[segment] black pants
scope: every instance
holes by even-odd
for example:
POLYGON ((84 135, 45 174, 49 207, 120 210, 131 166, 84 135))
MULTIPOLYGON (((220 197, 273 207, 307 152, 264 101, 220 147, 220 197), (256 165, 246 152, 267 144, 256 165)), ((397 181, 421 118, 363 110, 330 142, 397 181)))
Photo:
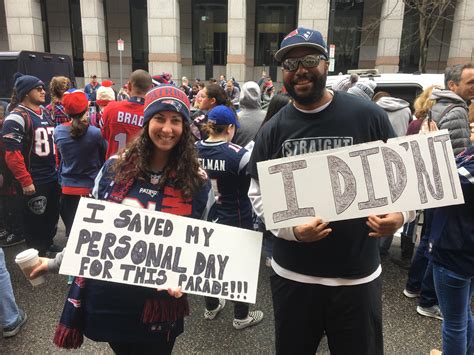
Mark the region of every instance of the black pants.
POLYGON ((176 337, 170 336, 169 340, 165 333, 157 342, 146 342, 140 343, 134 342, 130 343, 114 342, 108 342, 113 351, 118 355, 170 355, 172 352, 176 337))
POLYGON ((63 221, 65 225, 66 233, 66 237, 68 238, 70 233, 73 222, 81 196, 79 195, 73 195, 61 194, 60 203, 60 214, 63 221))
MULTIPOLYGON (((241 302, 233 301, 234 305, 234 318, 237 319, 243 319, 247 318, 249 311, 249 305, 250 304, 241 302)), ((217 308, 219 304, 219 300, 218 298, 208 297, 204 297, 205 299, 205 306, 207 310, 213 310, 217 308)))
POLYGON ((275 322, 276 354, 315 354, 323 334, 327 336, 329 348, 332 355, 346 354, 363 355, 374 355, 383 354, 382 315, 381 293, 382 289, 382 282, 380 277, 370 283, 353 286, 340 286, 336 287, 299 283, 281 277, 275 274, 271 278, 271 284, 273 299, 275 322))
POLYGON ((23 235, 23 232, 21 216, 21 202, 22 198, 21 195, 15 194, 17 195, 0 195, 0 226, 5 229, 10 233, 12 233, 20 237, 23 235))
POLYGON ((53 240, 57 230, 57 225, 59 217, 59 197, 60 192, 58 183, 56 182, 40 185, 35 185, 36 194, 27 196, 22 194, 22 217, 24 234, 28 247, 38 249, 40 256, 45 256, 47 249, 53 244, 53 240))

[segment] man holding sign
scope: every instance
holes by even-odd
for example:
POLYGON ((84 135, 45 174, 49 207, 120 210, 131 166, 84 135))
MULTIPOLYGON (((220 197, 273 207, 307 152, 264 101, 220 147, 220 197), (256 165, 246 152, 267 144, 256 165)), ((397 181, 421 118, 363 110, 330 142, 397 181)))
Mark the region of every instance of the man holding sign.
MULTIPOLYGON (((272 265, 276 273, 271 279, 275 318, 276 354, 314 354, 324 332, 327 336, 331 354, 383 354, 380 260, 378 249, 378 237, 392 234, 408 220, 408 216, 401 213, 393 213, 384 215, 334 222, 329 225, 317 217, 307 224, 272 231, 275 235, 272 265)), ((326 44, 318 31, 299 27, 285 37, 274 57, 282 64, 283 83, 294 102, 280 110, 258 134, 249 166, 252 182, 249 193, 253 206, 259 217, 264 217, 257 169, 257 162, 353 145, 378 140, 387 140, 395 135, 385 112, 372 103, 342 92, 330 92, 325 87, 329 64, 326 44)), ((292 209, 287 195, 288 214, 297 213, 305 209, 292 209)), ((313 183, 318 183, 316 175, 313 183)))

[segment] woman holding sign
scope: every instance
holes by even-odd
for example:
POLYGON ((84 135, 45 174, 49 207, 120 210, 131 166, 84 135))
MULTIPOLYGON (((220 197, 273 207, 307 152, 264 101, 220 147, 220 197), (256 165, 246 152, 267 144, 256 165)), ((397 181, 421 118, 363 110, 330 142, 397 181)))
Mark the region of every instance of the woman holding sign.
MULTIPOLYGON (((216 200, 215 208, 213 212, 214 222, 246 229, 253 229, 252 212, 251 204, 247 195, 250 182, 250 178, 246 171, 251 152, 235 144, 230 143, 239 124, 234 110, 224 105, 218 105, 208 112, 208 122, 202 127, 208 133, 208 138, 196 143, 199 152, 201 167, 206 170, 211 180, 216 200)), ((249 311, 249 303, 234 302, 234 314, 233 327, 238 330, 257 324, 263 320, 263 311, 249 311)), ((204 318, 212 321, 225 306, 225 300, 205 296, 205 307, 204 318)))
MULTIPOLYGON (((108 160, 97 177, 93 194, 97 198, 137 207, 141 207, 188 217, 206 219, 208 210, 214 200, 209 182, 199 167, 193 138, 189 126, 189 100, 183 92, 172 86, 161 86, 153 89, 147 93, 145 98, 144 127, 140 134, 119 156, 115 156, 108 160)), ((187 300, 179 289, 168 289, 168 291, 157 291, 153 289, 77 277, 70 290, 54 340, 57 346, 65 348, 78 348, 82 343, 82 334, 95 341, 108 342, 114 351, 119 354, 171 354, 176 337, 183 332, 183 320, 189 311, 187 300)))

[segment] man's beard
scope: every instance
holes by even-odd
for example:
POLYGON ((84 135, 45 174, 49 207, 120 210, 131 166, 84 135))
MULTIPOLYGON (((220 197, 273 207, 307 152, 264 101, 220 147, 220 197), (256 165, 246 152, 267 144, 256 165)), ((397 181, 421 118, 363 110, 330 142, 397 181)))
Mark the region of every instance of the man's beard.
POLYGON ((320 100, 324 95, 326 84, 327 74, 325 73, 317 77, 311 73, 307 72, 306 74, 299 76, 295 75, 289 83, 284 80, 284 85, 286 89, 290 96, 294 99, 297 104, 306 105, 314 103, 320 100), (295 90, 294 87, 300 79, 307 79, 313 83, 312 89, 303 95, 298 95, 295 90))
POLYGON ((44 104, 45 104, 46 100, 44 99, 40 99, 38 100, 30 98, 30 101, 33 105, 40 106, 44 104))

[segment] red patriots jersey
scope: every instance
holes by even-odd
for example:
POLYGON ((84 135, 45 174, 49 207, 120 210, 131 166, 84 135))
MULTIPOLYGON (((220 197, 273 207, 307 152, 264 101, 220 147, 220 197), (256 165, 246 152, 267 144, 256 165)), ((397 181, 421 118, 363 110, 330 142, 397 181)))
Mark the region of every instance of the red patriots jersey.
POLYGON ((126 101, 110 102, 103 111, 102 120, 102 134, 104 138, 108 143, 108 146, 106 154, 106 159, 115 154, 124 147, 138 135, 143 125, 144 115, 144 99, 136 97, 133 97, 126 101))

